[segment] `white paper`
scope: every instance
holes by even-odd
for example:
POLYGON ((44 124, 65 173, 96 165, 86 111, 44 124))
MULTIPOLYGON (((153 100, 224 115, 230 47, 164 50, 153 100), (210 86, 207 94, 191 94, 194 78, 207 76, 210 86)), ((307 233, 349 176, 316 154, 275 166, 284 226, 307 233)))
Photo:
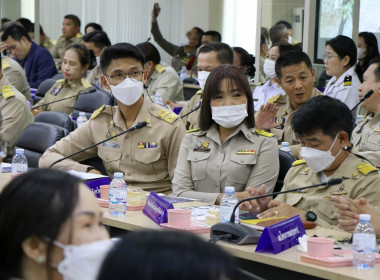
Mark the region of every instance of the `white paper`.
POLYGON ((70 174, 79 178, 83 180, 91 180, 100 178, 109 177, 107 176, 91 173, 83 172, 79 172, 74 170, 69 170, 71 171, 66 171, 70 174))

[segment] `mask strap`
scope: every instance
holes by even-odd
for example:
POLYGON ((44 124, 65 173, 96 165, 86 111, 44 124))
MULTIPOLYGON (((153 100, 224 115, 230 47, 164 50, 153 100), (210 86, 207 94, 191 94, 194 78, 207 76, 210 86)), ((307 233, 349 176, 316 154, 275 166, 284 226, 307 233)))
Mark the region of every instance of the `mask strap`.
POLYGON ((334 141, 331 146, 329 150, 330 153, 331 151, 331 150, 335 143, 339 134, 337 134, 334 141))

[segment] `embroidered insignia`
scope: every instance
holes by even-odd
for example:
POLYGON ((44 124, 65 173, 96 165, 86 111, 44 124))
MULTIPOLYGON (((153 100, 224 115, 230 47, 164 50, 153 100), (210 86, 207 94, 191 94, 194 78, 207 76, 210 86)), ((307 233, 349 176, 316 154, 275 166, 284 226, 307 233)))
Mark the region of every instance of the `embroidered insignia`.
POLYGON ((152 148, 156 148, 158 147, 158 143, 156 142, 139 142, 137 148, 139 149, 152 148))
POLYGON ((240 150, 236 151, 236 154, 243 155, 247 155, 256 154, 255 151, 256 150, 240 150))
POLYGON ((94 113, 92 114, 90 119, 92 119, 90 120, 94 119, 104 110, 105 106, 106 105, 102 105, 101 107, 94 111, 94 113))
POLYGON ((257 130, 257 129, 255 130, 256 134, 257 134, 267 137, 273 137, 274 135, 274 134, 261 130, 257 130))
POLYGON ((344 79, 344 86, 348 86, 352 85, 352 76, 351 75, 347 75, 344 79))
POLYGON ((362 163, 357 166, 358 171, 363 174, 366 175, 371 172, 376 171, 377 171, 379 170, 375 167, 367 163, 362 163))
POLYGON ((303 164, 307 163, 306 162, 303 158, 302 160, 298 160, 293 162, 292 165, 293 166, 297 166, 303 164))
POLYGON ((4 99, 6 99, 10 97, 15 95, 9 86, 3 86, 1 89, 1 94, 2 94, 4 99))

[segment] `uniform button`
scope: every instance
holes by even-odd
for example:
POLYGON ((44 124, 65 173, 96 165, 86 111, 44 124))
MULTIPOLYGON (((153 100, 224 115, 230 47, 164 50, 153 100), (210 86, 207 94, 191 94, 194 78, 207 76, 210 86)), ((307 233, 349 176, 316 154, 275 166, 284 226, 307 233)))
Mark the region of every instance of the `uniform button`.
POLYGON ((249 134, 246 135, 248 136, 246 137, 251 138, 251 135, 249 134))
POLYGON ((355 171, 352 175, 352 177, 357 177, 358 175, 357 171, 356 173, 355 171))

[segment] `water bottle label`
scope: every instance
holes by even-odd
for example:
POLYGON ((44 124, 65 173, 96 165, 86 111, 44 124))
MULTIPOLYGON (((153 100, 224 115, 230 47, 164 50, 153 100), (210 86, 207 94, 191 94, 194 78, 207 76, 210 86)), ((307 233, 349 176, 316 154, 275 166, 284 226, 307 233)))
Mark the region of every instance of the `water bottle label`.
POLYGON ((117 204, 121 203, 126 204, 126 191, 124 190, 110 190, 109 197, 109 202, 113 204, 117 204))
POLYGON ((26 164, 18 163, 12 163, 12 173, 20 173, 27 172, 27 168, 28 168, 26 164))
POLYGON ((355 234, 353 240, 353 250, 360 253, 376 252, 376 239, 374 235, 370 234, 369 234, 357 233, 359 234, 355 234))

